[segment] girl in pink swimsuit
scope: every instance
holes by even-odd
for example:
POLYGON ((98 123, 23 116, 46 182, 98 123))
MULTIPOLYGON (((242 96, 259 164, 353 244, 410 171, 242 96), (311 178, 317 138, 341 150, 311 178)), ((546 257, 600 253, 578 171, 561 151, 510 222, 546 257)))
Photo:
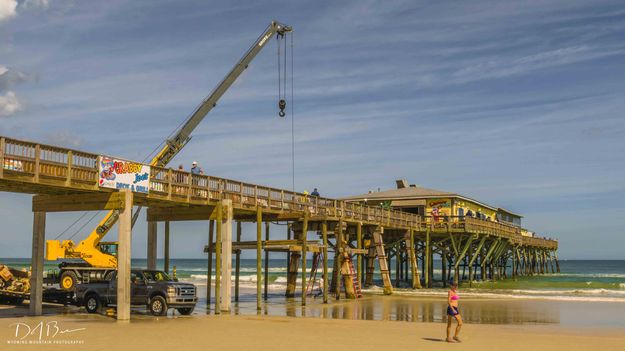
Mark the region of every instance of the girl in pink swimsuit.
POLYGON ((458 304, 459 296, 457 290, 457 284, 452 283, 448 292, 447 323, 447 342, 461 342, 458 336, 460 332, 462 325, 462 319, 458 309, 458 304), (457 322, 456 330, 453 338, 451 337, 452 321, 454 318, 457 322))

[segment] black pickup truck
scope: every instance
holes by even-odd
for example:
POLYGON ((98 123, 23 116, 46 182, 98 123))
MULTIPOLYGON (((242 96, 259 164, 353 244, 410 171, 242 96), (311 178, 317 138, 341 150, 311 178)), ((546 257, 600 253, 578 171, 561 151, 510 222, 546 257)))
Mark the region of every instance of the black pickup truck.
MULTIPOLYGON (((184 315, 188 315, 192 313, 197 302, 196 288, 193 284, 178 282, 168 276, 165 272, 154 270, 131 270, 131 305, 142 305, 147 307, 153 315, 166 315, 169 308, 174 308, 184 315)), ((88 313, 95 313, 100 311, 102 307, 116 304, 117 298, 117 277, 115 271, 108 281, 80 284, 76 286, 75 296, 79 306, 85 306, 88 313)))

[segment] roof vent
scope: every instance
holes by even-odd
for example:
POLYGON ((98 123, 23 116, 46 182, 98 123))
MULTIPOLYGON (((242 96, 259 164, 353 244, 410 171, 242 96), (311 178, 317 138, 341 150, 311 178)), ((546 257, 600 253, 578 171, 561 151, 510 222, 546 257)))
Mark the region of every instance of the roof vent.
POLYGON ((401 189, 406 188, 408 187, 408 183, 406 179, 400 179, 396 180, 397 189, 401 189))
POLYGON ((416 184, 410 184, 411 189, 412 188, 416 188, 417 187, 416 184))

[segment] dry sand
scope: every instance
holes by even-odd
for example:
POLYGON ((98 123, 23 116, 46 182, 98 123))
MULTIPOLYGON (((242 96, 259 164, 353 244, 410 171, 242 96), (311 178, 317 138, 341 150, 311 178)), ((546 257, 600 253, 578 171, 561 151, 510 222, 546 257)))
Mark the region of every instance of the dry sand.
MULTIPOLYGON (((140 350, 144 351, 159 350, 322 350, 329 347, 343 347, 355 350, 487 350, 595 350, 610 351, 625 350, 625 328, 604 329, 583 327, 571 328, 558 326, 492 325, 465 324, 461 335, 463 340, 461 344, 444 343, 445 323, 347 320, 239 315, 173 317, 165 318, 133 315, 132 322, 117 322, 109 317, 98 315, 68 314, 35 318, 27 317, 18 318, 12 317, 0 318, 0 350, 140 350), (23 323, 19 334, 25 334, 27 325, 34 329, 40 322, 44 326, 42 341, 66 340, 80 343, 72 345, 17 345, 7 343, 16 340, 14 323, 23 323), (63 334, 59 333, 54 337, 45 336, 49 325, 52 333, 57 330, 86 329, 63 334)), ((27 336, 25 340, 37 340, 38 330, 35 336, 27 336)))

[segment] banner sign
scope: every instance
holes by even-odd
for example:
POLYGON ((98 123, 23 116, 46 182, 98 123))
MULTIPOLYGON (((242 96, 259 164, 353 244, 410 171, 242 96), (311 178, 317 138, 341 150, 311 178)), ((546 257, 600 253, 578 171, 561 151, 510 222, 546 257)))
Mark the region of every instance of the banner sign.
POLYGON ((149 193, 150 167, 142 164, 129 161, 116 159, 101 155, 99 165, 99 186, 102 187, 117 189, 129 189, 134 192, 143 193, 149 193))

